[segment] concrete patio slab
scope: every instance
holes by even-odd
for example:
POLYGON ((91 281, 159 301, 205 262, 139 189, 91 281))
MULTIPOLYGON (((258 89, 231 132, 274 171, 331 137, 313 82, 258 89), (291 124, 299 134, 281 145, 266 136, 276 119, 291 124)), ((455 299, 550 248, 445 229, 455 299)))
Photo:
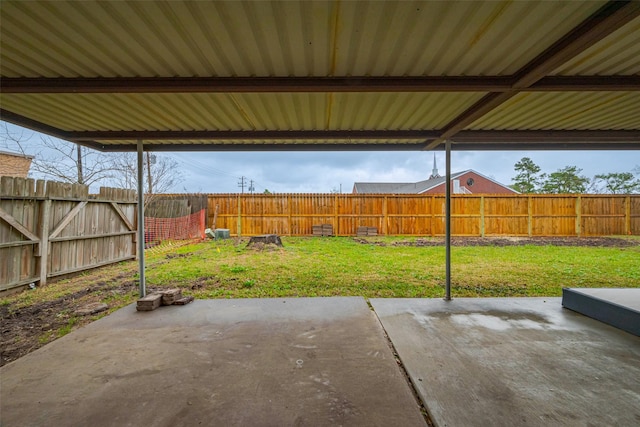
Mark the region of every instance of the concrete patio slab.
POLYGON ((363 298, 334 298, 200 300, 186 306, 163 307, 151 312, 136 312, 133 304, 72 333, 0 369, 1 391, 0 423, 3 427, 24 426, 318 426, 328 425, 371 426, 425 426, 426 422, 410 386, 398 367, 380 324, 363 298))
POLYGON ((475 299, 459 298, 449 302, 438 299, 374 299, 370 301, 388 334, 434 423, 438 426, 640 426, 640 338, 561 307, 561 298, 495 298, 475 299))

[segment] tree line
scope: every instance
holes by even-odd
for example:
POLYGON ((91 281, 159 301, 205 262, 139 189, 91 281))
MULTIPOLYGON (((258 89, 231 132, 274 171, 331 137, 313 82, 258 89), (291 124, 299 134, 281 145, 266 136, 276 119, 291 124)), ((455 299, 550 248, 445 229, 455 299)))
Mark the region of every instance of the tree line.
POLYGON ((510 187, 521 193, 530 194, 534 193, 545 194, 568 194, 572 193, 607 194, 628 194, 640 192, 640 180, 635 176, 640 174, 640 166, 636 166, 632 172, 611 172, 596 175, 592 178, 582 175, 582 170, 576 166, 566 166, 554 172, 547 174, 528 157, 524 157, 514 165, 516 176, 511 179, 513 183, 510 187))

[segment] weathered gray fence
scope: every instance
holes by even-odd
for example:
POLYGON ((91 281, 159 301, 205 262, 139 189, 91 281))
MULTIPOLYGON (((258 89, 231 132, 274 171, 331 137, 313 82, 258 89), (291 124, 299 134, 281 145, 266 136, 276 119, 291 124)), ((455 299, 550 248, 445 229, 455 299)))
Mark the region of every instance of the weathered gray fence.
POLYGON ((158 218, 176 218, 194 214, 204 209, 206 211, 208 207, 208 200, 209 196, 206 194, 155 194, 151 195, 145 194, 145 217, 158 218))
POLYGON ((101 187, 99 195, 88 195, 88 186, 12 177, 0 177, 0 292, 31 283, 45 284, 48 278, 76 272, 134 258, 136 254, 136 197, 134 191, 101 187))

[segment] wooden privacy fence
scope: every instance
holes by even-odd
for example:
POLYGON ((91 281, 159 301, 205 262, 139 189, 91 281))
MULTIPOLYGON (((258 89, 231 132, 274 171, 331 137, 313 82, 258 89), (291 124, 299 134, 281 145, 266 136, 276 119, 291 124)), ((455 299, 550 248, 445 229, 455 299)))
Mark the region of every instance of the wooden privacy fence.
POLYGON ((32 283, 45 284, 48 278, 80 271, 136 257, 136 197, 134 191, 101 187, 99 195, 88 195, 88 186, 10 177, 0 177, 0 291, 32 283))
MULTIPOLYGON (((370 195, 348 194, 288 194, 266 195, 210 194, 208 205, 208 227, 228 228, 232 234, 251 235, 273 233, 283 235, 312 235, 312 226, 318 224, 332 224, 335 235, 355 235, 358 227, 375 227, 381 235, 405 235, 440 236, 445 234, 444 195, 370 195), (218 209, 216 224, 213 223, 216 205, 218 209)), ((640 195, 487 195, 452 195, 452 234, 458 236, 583 236, 640 234, 640 195)))

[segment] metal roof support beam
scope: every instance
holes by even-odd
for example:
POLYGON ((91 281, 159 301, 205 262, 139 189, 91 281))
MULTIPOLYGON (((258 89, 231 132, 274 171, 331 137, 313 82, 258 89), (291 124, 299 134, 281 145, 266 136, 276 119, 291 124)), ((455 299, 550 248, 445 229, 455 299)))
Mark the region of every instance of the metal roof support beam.
MULTIPOLYGON (((147 140, 146 150, 151 151, 364 151, 412 151, 444 149, 436 138, 443 134, 443 130, 346 130, 240 131, 91 131, 82 132, 67 131, 44 124, 0 108, 0 118, 11 123, 59 138, 75 142, 85 146, 103 151, 136 151, 136 145, 130 141, 147 140), (223 141, 218 144, 180 143, 179 140, 223 141), (296 143, 308 139, 324 140, 329 141, 321 144, 310 142, 296 143), (408 140, 405 142, 372 142, 375 140, 408 140), (276 140, 276 142, 258 143, 251 142, 276 140), (353 140, 362 140, 362 143, 352 144, 353 140), (226 141, 241 141, 238 145, 226 141), (351 143, 339 142, 351 139, 351 143), (427 142, 416 142, 410 140, 419 140, 427 142), (101 139, 109 142, 102 144, 101 139)), ((458 150, 569 150, 573 149, 590 150, 640 150, 640 130, 460 130, 451 140, 458 150)))
POLYGON ((511 91, 489 93, 446 125, 441 136, 434 143, 440 143, 452 137, 465 128, 514 96, 542 79, 554 70, 640 15, 640 1, 610 1, 579 25, 515 73, 511 91))
MULTIPOLYGON (((423 142, 416 143, 412 142, 406 143, 402 142, 394 143, 364 143, 355 144, 326 142, 328 143, 298 143, 294 142, 278 143, 255 143, 251 142, 245 143, 239 142, 210 144, 184 143, 168 143, 154 144, 150 141, 146 141, 146 151, 161 152, 189 152, 193 151, 204 152, 263 152, 267 151, 278 152, 300 152, 315 151, 319 152, 332 151, 350 151, 354 152, 369 151, 422 151, 426 148, 423 142)), ((128 144, 102 144, 98 142, 80 142, 81 145, 107 152, 133 152, 135 148, 128 144)))
MULTIPOLYGON (((202 152, 300 152, 350 151, 354 152, 369 151, 423 151, 427 148, 424 143, 364 143, 360 144, 328 143, 319 144, 301 143, 278 143, 262 144, 246 143, 192 144, 172 143, 154 144, 147 140, 145 150, 156 152, 189 152, 193 151, 202 152)), ((544 142, 529 142, 525 141, 517 143, 512 140, 501 142, 459 142, 455 139, 451 140, 457 151, 524 151, 599 150, 640 150, 640 140, 619 142, 592 142, 587 138, 578 142, 565 142, 561 140, 544 142)), ((85 146, 107 152, 135 152, 135 147, 128 144, 116 145, 107 145, 96 143, 81 143, 85 146)), ((444 147, 440 144, 432 150, 444 151, 444 147)))
POLYGON ((451 300, 451 141, 445 141, 446 161, 445 186, 445 298, 446 302, 451 300))
POLYGON ((445 127, 441 136, 436 142, 442 142, 449 139, 469 125, 482 117, 517 94, 516 90, 511 92, 495 93, 490 93, 486 95, 448 124, 445 127))
POLYGON ((492 92, 509 91, 512 87, 512 78, 508 76, 418 76, 395 77, 389 76, 381 77, 233 77, 229 78, 211 77, 202 77, 182 78, 178 77, 108 78, 0 78, 3 93, 164 93, 242 93, 351 92, 492 92))
POLYGON ((248 130, 244 131, 208 130, 178 131, 152 131, 143 130, 139 131, 98 131, 64 132, 66 137, 76 142, 103 140, 115 141, 120 140, 133 140, 142 139, 146 141, 153 140, 244 140, 313 140, 340 139, 367 140, 376 139, 383 140, 406 139, 429 139, 438 137, 440 133, 436 131, 414 130, 282 130, 248 130))
MULTIPOLYGON (((410 92, 507 92, 516 89, 519 78, 515 76, 422 76, 418 77, 246 77, 220 78, 201 77, 185 78, 160 77, 148 78, 0 78, 0 83, 3 93, 12 94, 82 93, 298 93, 327 93, 364 92, 368 93, 389 92, 395 93, 410 92)), ((542 78, 527 89, 533 91, 621 91, 640 90, 640 76, 631 75, 627 76, 551 76, 542 78)))
POLYGON ((640 91, 640 76, 636 75, 630 75, 628 76, 550 76, 543 78, 527 88, 526 91, 544 92, 577 91, 623 91, 627 92, 632 91, 640 91))
POLYGON ((144 204, 143 181, 143 156, 144 148, 142 140, 138 140, 137 143, 137 215, 138 220, 137 223, 138 228, 137 233, 137 252, 139 264, 139 293, 141 298, 146 295, 145 264, 145 244, 144 221, 144 204))
POLYGON ((0 120, 6 121, 19 126, 62 139, 68 139, 66 132, 60 129, 29 118, 4 109, 0 109, 0 120))
MULTIPOLYGON (((569 143, 557 142, 537 143, 533 142, 525 143, 463 143, 454 142, 457 151, 561 151, 568 150, 573 151, 577 150, 584 151, 590 151, 603 150, 607 151, 624 150, 640 150, 640 140, 633 142, 598 142, 594 143, 588 142, 579 142, 569 143)), ((437 150, 443 150, 440 146, 437 150)))
POLYGON ((534 84, 562 65, 631 21, 640 15, 640 1, 610 1, 573 30, 560 39, 537 57, 531 61, 515 74, 516 80, 514 84, 514 89, 524 89, 534 84))
POLYGON ((606 130, 602 131, 586 130, 464 130, 456 134, 452 141, 458 143, 462 142, 475 143, 492 143, 496 144, 503 143, 538 143, 542 144, 549 143, 578 143, 581 145, 589 145, 585 142, 593 143, 606 142, 635 143, 636 146, 640 140, 640 130, 606 130))

